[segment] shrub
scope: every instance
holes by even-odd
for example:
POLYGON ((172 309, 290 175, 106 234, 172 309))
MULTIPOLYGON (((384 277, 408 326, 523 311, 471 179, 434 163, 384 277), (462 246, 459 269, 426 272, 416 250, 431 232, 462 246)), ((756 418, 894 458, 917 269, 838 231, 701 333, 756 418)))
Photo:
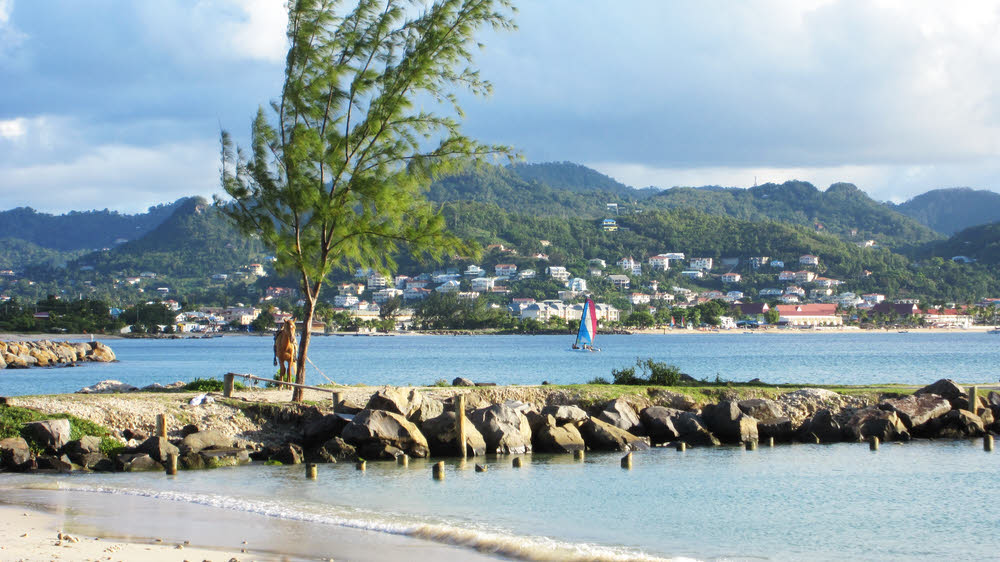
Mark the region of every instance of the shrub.
POLYGON ((595 378, 587 382, 587 384, 598 385, 608 385, 612 383, 603 377, 595 377, 595 378))
POLYGON ((434 382, 432 386, 439 387, 449 387, 452 385, 447 380, 443 379, 439 379, 434 382))
MULTIPOLYGON (((207 392, 223 392, 223 381, 213 378, 206 379, 198 378, 186 384, 182 389, 186 391, 207 392)), ((247 388, 246 385, 234 380, 234 389, 239 390, 243 390, 247 388)))
POLYGON ((635 366, 611 370, 615 385, 643 385, 648 384, 664 386, 675 386, 681 381, 681 373, 678 367, 655 361, 650 358, 644 360, 636 358, 635 366), (638 369, 641 374, 636 374, 638 369))

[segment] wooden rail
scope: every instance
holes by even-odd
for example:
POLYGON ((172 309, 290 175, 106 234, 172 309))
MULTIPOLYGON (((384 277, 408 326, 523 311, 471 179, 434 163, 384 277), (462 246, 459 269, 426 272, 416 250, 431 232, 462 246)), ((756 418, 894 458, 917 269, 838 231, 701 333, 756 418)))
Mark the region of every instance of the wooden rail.
POLYGON ((273 384, 319 391, 331 393, 333 402, 335 406, 341 402, 342 391, 307 385, 264 378, 249 374, 231 373, 224 374, 224 382, 223 395, 228 398, 231 397, 234 389, 234 381, 235 377, 240 377, 249 380, 255 380, 273 384))

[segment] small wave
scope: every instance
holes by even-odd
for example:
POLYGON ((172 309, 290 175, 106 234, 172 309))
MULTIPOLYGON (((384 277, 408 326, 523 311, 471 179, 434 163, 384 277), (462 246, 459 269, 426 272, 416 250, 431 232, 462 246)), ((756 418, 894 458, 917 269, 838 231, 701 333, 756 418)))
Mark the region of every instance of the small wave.
POLYGON ((67 491, 127 495, 212 507, 295 521, 324 524, 411 537, 473 549, 481 552, 516 559, 541 562, 564 562, 587 561, 609 562, 674 560, 678 562, 692 560, 685 558, 664 559, 623 547, 619 548, 585 543, 574 543, 543 537, 516 536, 497 532, 467 529, 445 524, 408 523, 377 518, 374 514, 369 517, 348 517, 330 514, 312 513, 273 501, 256 500, 211 494, 199 494, 171 491, 144 490, 101 486, 81 486, 61 482, 53 486, 29 486, 36 489, 57 489, 67 491))

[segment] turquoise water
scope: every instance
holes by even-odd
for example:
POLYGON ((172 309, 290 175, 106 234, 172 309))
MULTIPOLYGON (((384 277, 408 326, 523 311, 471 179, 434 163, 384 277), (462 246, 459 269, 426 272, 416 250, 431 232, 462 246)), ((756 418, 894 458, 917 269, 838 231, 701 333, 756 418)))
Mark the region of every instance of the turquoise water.
MULTIPOLYGON (((770 383, 868 384, 891 383, 926 384, 943 377, 970 382, 996 382, 1000 376, 1000 337, 983 333, 886 333, 730 334, 599 336, 599 354, 569 351, 573 336, 458 336, 316 337, 310 347, 309 383, 424 385, 461 376, 477 381, 503 384, 582 383, 599 376, 611 379, 611 369, 632 365, 637 357, 649 357, 675 365, 697 378, 743 381, 758 378, 770 383)), ((273 375, 271 339, 257 337, 228 337, 203 340, 109 340, 120 361, 112 364, 87 364, 82 367, 0 371, 0 396, 71 392, 109 378, 139 386, 205 377, 220 377, 227 372, 273 375)))
MULTIPOLYGON (((980 441, 890 443, 873 453, 866 444, 795 445, 751 451, 730 447, 679 452, 663 448, 635 454, 633 470, 620 469, 618 454, 589 454, 584 462, 564 456, 530 455, 523 469, 512 469, 510 457, 489 457, 487 473, 475 473, 471 462, 450 461, 444 482, 431 480, 429 463, 415 460, 407 469, 392 463, 370 462, 365 473, 346 463, 320 466, 318 481, 306 481, 302 467, 246 467, 182 473, 176 477, 153 474, 88 475, 51 477, 0 475, 0 487, 16 488, 43 483, 85 494, 146 497, 156 501, 165 515, 195 503, 244 514, 333 528, 349 527, 423 538, 529 559, 599 559, 668 558, 781 560, 908 559, 996 559, 1000 553, 1000 512, 994 509, 1000 454, 983 452, 980 441)), ((15 498, 26 495, 23 490, 5 495, 15 498)), ((298 554, 309 555, 308 544, 298 554)))

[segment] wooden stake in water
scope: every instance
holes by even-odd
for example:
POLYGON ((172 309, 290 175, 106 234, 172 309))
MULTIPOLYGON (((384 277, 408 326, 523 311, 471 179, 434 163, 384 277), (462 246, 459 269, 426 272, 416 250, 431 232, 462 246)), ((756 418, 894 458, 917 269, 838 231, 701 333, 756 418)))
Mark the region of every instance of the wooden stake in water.
POLYGON ((307 478, 312 480, 316 480, 318 475, 318 468, 316 463, 306 463, 306 474, 307 478))
POLYGON ((455 401, 455 410, 456 418, 457 438, 460 458, 466 458, 467 454, 466 435, 466 420, 464 415, 465 409, 465 395, 457 395, 455 401))
POLYGON ((869 440, 869 442, 870 450, 875 451, 879 450, 880 441, 878 437, 876 436, 871 436, 869 440))
POLYGON ((439 461, 439 462, 433 465, 432 472, 433 478, 436 480, 443 480, 445 476, 445 465, 443 461, 439 461))
POLYGON ((512 464, 513 468, 520 468, 523 466, 523 462, 521 457, 517 457, 513 459, 512 464))
POLYGON ((176 475, 178 472, 178 455, 173 453, 168 455, 166 466, 166 475, 176 475))
POLYGON ((774 437, 772 436, 768 438, 768 446, 773 448, 775 444, 774 437))
POLYGON ((397 464, 402 465, 400 466, 407 467, 408 465, 409 457, 406 453, 396 456, 396 460, 397 464))
POLYGON ((479 464, 475 464, 475 472, 486 472, 488 468, 484 465, 479 464))
POLYGON ((984 451, 988 452, 992 452, 994 449, 994 437, 988 433, 984 438, 983 447, 984 445, 984 451))
POLYGON ((364 460, 360 460, 356 462, 356 470, 361 471, 365 471, 366 469, 366 461, 364 460))
POLYGON ((685 442, 681 441, 676 443, 676 450, 679 452, 685 452, 687 447, 685 442))
POLYGON ((632 456, 633 456, 631 451, 621 458, 621 467, 625 469, 631 469, 633 465, 632 456))
POLYGON ((752 439, 745 442, 745 449, 749 451, 753 451, 757 449, 757 440, 752 439))
POLYGON ((582 460, 585 458, 585 454, 584 450, 575 450, 573 454, 575 460, 582 460))
POLYGON ((157 436, 165 439, 167 436, 166 422, 166 418, 165 414, 158 414, 156 417, 156 434, 157 436))

